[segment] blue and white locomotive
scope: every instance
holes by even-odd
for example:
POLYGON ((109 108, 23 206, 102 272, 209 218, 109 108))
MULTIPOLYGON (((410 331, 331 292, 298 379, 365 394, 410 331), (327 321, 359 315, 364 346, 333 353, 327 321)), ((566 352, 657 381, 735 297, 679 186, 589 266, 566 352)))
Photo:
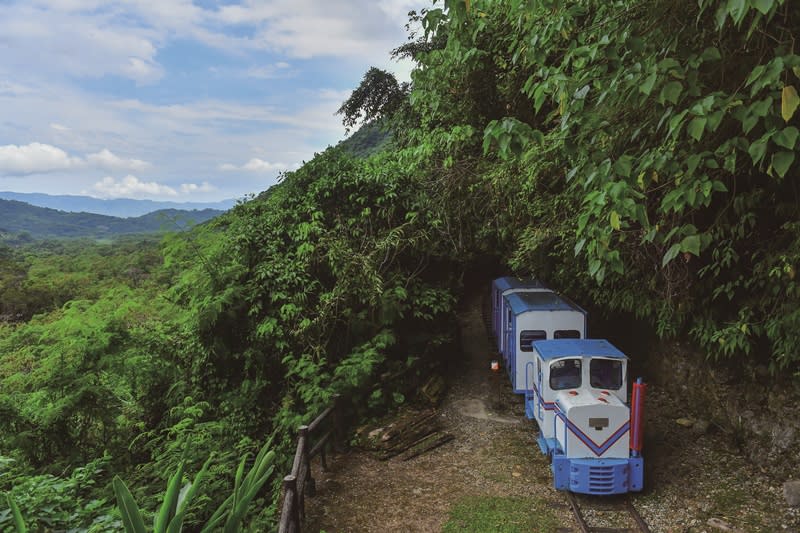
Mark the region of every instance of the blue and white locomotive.
POLYGON ((505 277, 494 280, 492 287, 492 327, 515 393, 524 394, 526 415, 537 422, 540 432, 538 443, 541 451, 551 457, 555 489, 587 494, 608 495, 643 490, 643 460, 641 456, 643 403, 645 386, 639 379, 633 386, 631 404, 627 402, 627 357, 609 342, 601 339, 586 339, 586 312, 568 299, 555 293, 537 280, 505 277))

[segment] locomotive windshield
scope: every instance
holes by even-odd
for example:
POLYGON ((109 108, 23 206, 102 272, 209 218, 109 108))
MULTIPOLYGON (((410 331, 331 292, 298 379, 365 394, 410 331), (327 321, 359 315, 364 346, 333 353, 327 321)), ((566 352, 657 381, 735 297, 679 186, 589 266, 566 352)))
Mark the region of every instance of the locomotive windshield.
POLYGON ((622 362, 617 360, 603 359, 592 359, 590 363, 590 383, 593 388, 616 390, 621 387, 623 378, 622 373, 622 362))
POLYGON ((562 359, 554 362, 550 365, 550 388, 554 390, 573 389, 581 386, 581 359, 562 359))

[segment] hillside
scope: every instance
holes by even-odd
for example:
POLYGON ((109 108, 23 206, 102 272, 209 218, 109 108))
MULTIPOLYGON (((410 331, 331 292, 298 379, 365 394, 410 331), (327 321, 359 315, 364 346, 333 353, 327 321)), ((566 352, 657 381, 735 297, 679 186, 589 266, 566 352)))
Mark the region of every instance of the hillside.
POLYGON ((100 238, 131 234, 153 233, 171 231, 182 231, 194 224, 199 224, 220 215, 222 211, 210 209, 187 211, 172 209, 159 210, 141 216, 129 218, 121 218, 89 213, 74 213, 39 207, 13 200, 0 200, 0 232, 11 233, 26 233, 35 238, 56 237, 77 238, 81 237, 100 238))
POLYGON ((226 211, 235 205, 235 200, 227 200, 218 202, 190 203, 185 203, 121 198, 117 199, 101 199, 87 196, 73 195, 53 195, 38 193, 23 193, 4 191, 0 191, 0 199, 13 200, 26 203, 34 206, 55 209, 60 211, 80 213, 91 213, 123 218, 138 217, 157 211, 168 210, 191 211, 201 211, 209 209, 217 211, 226 211))

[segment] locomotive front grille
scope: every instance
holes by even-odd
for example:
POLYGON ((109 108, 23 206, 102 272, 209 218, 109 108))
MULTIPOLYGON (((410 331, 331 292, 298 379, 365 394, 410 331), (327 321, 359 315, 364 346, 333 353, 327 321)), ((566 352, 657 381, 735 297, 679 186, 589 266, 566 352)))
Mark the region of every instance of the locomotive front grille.
POLYGON ((610 492, 613 490, 614 480, 614 468, 610 466, 589 467, 589 486, 592 491, 600 493, 605 492, 610 492))
POLYGON ((570 470, 570 482, 572 491, 594 494, 615 494, 627 489, 628 467, 624 464, 592 464, 588 461, 573 461, 570 470))

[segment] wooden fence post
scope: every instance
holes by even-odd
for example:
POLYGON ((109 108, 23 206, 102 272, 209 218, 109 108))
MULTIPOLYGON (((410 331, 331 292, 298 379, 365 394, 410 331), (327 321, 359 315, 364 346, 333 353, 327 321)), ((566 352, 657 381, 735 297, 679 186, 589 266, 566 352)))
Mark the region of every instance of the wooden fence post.
POLYGON ((301 463, 305 468, 306 476, 303 481, 304 489, 304 495, 314 496, 316 493, 316 487, 314 479, 311 472, 311 464, 309 456, 310 442, 309 429, 307 425, 301 425, 298 429, 298 439, 303 441, 301 463))
POLYGON ((297 480, 295 476, 290 474, 284 478, 285 497, 290 498, 291 500, 291 513, 290 520, 295 526, 294 531, 301 532, 301 527, 300 510, 297 486, 297 480))
POLYGON ((342 402, 340 394, 333 394, 333 409, 332 414, 334 445, 334 449, 338 454, 346 450, 344 439, 344 434, 342 426, 343 422, 342 409, 342 402))

